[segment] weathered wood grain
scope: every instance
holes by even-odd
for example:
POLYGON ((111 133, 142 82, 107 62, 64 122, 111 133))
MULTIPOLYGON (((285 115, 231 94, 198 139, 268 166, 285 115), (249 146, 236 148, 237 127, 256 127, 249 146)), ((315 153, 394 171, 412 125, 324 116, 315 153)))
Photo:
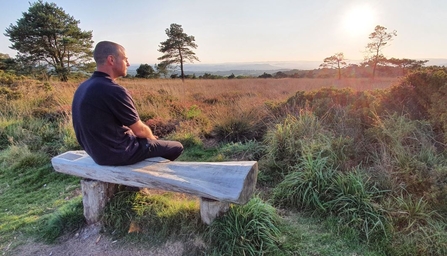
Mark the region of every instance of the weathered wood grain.
POLYGON ((110 200, 111 196, 116 192, 117 186, 114 184, 93 180, 83 179, 81 181, 81 185, 83 196, 84 216, 88 225, 93 224, 99 221, 106 203, 110 200))
POLYGON ((51 159, 54 169, 58 172, 109 183, 120 184, 136 187, 144 187, 191 194, 201 197, 229 203, 244 204, 249 200, 255 189, 258 170, 256 161, 211 162, 187 162, 171 161, 161 158, 150 158, 133 165, 123 166, 103 166, 97 165, 85 151, 69 151, 51 159))

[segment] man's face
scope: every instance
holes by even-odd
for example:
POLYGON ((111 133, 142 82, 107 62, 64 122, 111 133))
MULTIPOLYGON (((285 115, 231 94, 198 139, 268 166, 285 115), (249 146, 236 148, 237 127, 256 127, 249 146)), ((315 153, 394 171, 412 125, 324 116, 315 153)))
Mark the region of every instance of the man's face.
POLYGON ((114 68, 114 73, 115 73, 117 77, 123 77, 127 75, 127 69, 130 65, 124 49, 122 49, 120 50, 118 55, 115 59, 114 68))

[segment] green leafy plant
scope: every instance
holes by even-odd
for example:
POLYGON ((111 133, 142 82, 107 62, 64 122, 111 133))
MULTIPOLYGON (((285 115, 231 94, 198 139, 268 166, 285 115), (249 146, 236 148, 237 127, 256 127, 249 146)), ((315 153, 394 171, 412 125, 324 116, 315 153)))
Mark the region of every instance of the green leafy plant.
MULTIPOLYGON (((331 140, 333 135, 325 129, 319 119, 311 113, 303 110, 298 117, 293 116, 289 116, 282 122, 266 133, 265 142, 267 146, 267 152, 266 156, 269 169, 266 175, 271 177, 274 181, 280 179, 290 172, 290 167, 300 163, 303 157, 318 155, 322 157, 328 157, 333 154, 331 147, 331 140)), ((333 158, 328 159, 328 161, 333 161, 333 158)))
POLYGON ((360 170, 357 169, 347 173, 337 173, 332 179, 330 188, 327 192, 331 199, 324 203, 329 210, 330 214, 338 217, 340 223, 349 227, 349 228, 359 230, 360 238, 365 240, 369 243, 374 240, 383 240, 387 238, 388 232, 388 223, 384 214, 384 210, 380 205, 380 199, 383 195, 385 191, 380 191, 372 184, 366 180, 364 176, 360 170))
POLYGON ((395 235, 389 250, 394 255, 445 255, 447 252, 447 235, 445 219, 441 217, 438 213, 430 208, 427 202, 424 198, 415 198, 410 194, 406 195, 402 195, 392 198, 388 202, 388 212, 389 218, 392 223, 395 230, 395 235))
POLYGON ((274 189, 273 198, 275 204, 305 210, 326 212, 327 208, 324 204, 327 199, 327 191, 331 184, 331 179, 334 174, 334 170, 328 162, 328 158, 320 155, 315 156, 307 155, 300 158, 301 162, 293 166, 290 173, 285 176, 284 180, 277 185, 274 189))
POLYGON ((206 236, 212 246, 211 249, 213 255, 278 255, 281 251, 282 234, 281 231, 281 219, 277 214, 275 208, 262 201, 258 196, 249 201, 246 205, 240 206, 234 206, 223 216, 215 220, 207 230, 206 236))

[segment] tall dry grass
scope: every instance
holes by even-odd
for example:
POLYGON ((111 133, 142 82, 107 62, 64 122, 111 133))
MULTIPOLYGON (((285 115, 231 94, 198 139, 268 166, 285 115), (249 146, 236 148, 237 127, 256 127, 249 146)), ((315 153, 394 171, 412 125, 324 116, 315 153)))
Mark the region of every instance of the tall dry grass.
MULTIPOLYGON (((211 115, 217 112, 226 112, 221 109, 226 108, 230 105, 237 106, 244 108, 264 105, 266 101, 284 101, 293 95, 298 91, 304 91, 317 90, 324 87, 345 88, 362 91, 388 88, 399 80, 396 78, 383 78, 374 80, 366 79, 346 79, 342 80, 330 79, 295 79, 291 78, 277 79, 227 79, 205 80, 199 79, 187 80, 183 83, 178 79, 119 79, 117 82, 128 89, 134 99, 137 103, 137 108, 143 112, 153 112, 158 116, 167 118, 172 117, 172 111, 163 107, 166 101, 171 101, 176 104, 188 108, 193 105, 198 105, 205 115, 211 115), (162 98, 165 102, 160 102, 150 97, 155 97, 162 98)), ((73 87, 60 84, 62 86, 70 90, 73 87)))

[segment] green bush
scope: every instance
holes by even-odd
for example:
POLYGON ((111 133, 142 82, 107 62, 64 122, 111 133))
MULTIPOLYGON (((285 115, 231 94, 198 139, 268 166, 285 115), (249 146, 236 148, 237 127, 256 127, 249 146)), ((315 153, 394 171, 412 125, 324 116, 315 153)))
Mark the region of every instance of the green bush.
POLYGON ((367 180, 360 170, 355 170, 345 173, 339 172, 332 177, 330 188, 327 192, 329 201, 325 202, 325 206, 329 209, 330 214, 335 216, 339 219, 339 223, 359 232, 360 238, 368 243, 372 241, 382 241, 389 236, 389 226, 383 209, 380 205, 381 198, 385 193, 385 191, 381 191, 367 180))
POLYGON ((5 72, 2 70, 0 70, 0 86, 10 86, 14 84, 17 79, 18 81, 18 77, 13 74, 5 72))
POLYGON ((330 187, 332 178, 334 174, 333 167, 328 162, 328 158, 320 155, 315 156, 307 155, 300 158, 300 162, 292 167, 290 173, 285 176, 284 180, 275 187, 273 193, 273 200, 275 204, 301 210, 326 212, 328 210, 324 204, 328 200, 327 195, 327 191, 330 187))
POLYGON ((332 133, 326 129, 316 116, 309 112, 302 110, 298 117, 292 116, 288 116, 285 120, 268 131, 265 138, 265 142, 267 149, 266 160, 269 168, 265 174, 275 180, 280 180, 290 172, 290 168, 298 164, 303 157, 318 155, 322 157, 329 157, 328 161, 335 164, 336 156, 332 148, 332 141, 334 138, 332 133))
MULTIPOLYGON (((409 115, 410 119, 425 120, 431 119, 429 115, 433 108, 439 108, 439 102, 434 101, 433 95, 438 97, 446 94, 446 89, 447 75, 446 70, 440 69, 438 70, 427 70, 410 73, 398 84, 392 87, 384 98, 382 104, 388 113, 397 113, 400 115, 409 115)), ((440 116, 431 116, 436 119, 440 116)))
POLYGON ((4 96, 7 100, 17 100, 23 98, 23 94, 22 93, 9 88, 4 87, 0 87, 0 96, 4 96))
POLYGON ((447 251, 447 225, 444 218, 437 214, 437 212, 432 210, 424 198, 416 198, 410 194, 400 196, 389 199, 388 208, 389 221, 393 224, 394 232, 393 240, 387 251, 392 255, 446 255, 447 251))
MULTIPOLYGON (((395 114, 382 118, 377 118, 376 125, 366 132, 369 142, 369 149, 373 162, 372 167, 375 171, 370 174, 382 188, 391 190, 394 195, 400 194, 402 189, 412 194, 422 196, 429 194, 434 187, 435 183, 435 177, 441 177, 438 171, 440 166, 445 166, 445 161, 439 151, 438 143, 435 139, 435 134, 430 124, 425 121, 411 120, 404 116, 395 114)), ((445 181, 437 180, 445 185, 445 181)))
POLYGON ((234 206, 223 216, 215 220, 206 231, 206 237, 211 245, 211 255, 277 255, 281 253, 282 234, 281 229, 282 222, 280 218, 276 213, 276 209, 264 202, 260 198, 256 197, 249 201, 246 205, 240 206, 234 206))

